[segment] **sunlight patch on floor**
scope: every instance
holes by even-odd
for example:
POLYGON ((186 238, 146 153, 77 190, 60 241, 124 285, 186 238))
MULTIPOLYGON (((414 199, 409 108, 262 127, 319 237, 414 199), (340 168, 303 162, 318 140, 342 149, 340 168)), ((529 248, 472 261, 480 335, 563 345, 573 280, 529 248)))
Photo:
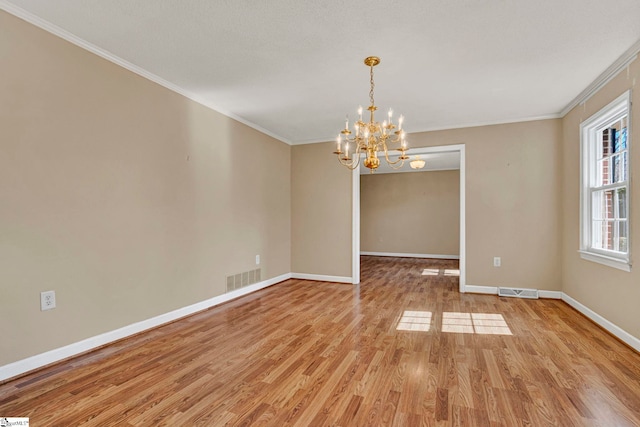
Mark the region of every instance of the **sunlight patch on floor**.
POLYGON ((460 270, 458 269, 445 269, 443 270, 435 268, 428 268, 423 270, 421 274, 421 275, 426 276, 437 276, 441 275, 446 276, 456 276, 456 277, 460 276, 460 270))
POLYGON ((472 313, 444 312, 442 320, 442 332, 457 333, 462 333, 500 335, 513 335, 504 318, 501 314, 493 313, 472 313))
POLYGON ((429 331, 430 329, 432 317, 432 312, 424 311, 411 311, 405 310, 400 320, 399 321, 396 329, 406 331, 429 331))

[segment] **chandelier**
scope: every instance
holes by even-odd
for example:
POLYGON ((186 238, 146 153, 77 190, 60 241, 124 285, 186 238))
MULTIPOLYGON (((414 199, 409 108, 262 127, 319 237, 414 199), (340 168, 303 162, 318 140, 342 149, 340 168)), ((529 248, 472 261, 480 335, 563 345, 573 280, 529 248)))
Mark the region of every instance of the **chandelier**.
POLYGON ((361 105, 358 109, 358 119, 354 124, 354 137, 349 127, 348 115, 345 121, 345 128, 341 131, 336 140, 337 147, 335 153, 338 157, 339 162, 351 170, 357 168, 360 163, 361 153, 366 154, 363 162, 364 166, 370 169, 372 174, 380 164, 378 152, 383 151, 386 162, 394 169, 399 169, 409 157, 406 154, 407 146, 405 138, 405 132, 402 128, 404 118, 401 114, 396 125, 392 121, 393 111, 389 109, 388 118, 381 123, 375 121, 374 114, 377 109, 374 102, 374 85, 373 68, 380 63, 380 58, 373 56, 364 59, 364 64, 370 67, 370 104, 367 109, 370 113, 369 122, 364 122, 362 116, 363 110, 361 105), (398 150, 401 154, 395 162, 390 159, 388 144, 399 144, 398 150))

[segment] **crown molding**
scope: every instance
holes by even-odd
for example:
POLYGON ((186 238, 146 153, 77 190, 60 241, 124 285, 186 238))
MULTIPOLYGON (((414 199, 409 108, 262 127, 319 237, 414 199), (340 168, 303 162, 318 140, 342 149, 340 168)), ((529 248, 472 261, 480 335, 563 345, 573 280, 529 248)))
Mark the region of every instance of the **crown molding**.
POLYGON ((640 38, 612 64, 563 109, 560 114, 560 117, 564 117, 567 114, 575 107, 585 102, 599 90, 615 77, 631 63, 636 59, 638 54, 640 51, 640 38))
MULTIPOLYGON (((408 133, 408 135, 419 134, 417 133, 439 131, 460 129, 474 127, 478 127, 498 125, 519 123, 533 121, 545 120, 562 118, 561 113, 555 113, 546 115, 523 117, 506 120, 470 122, 439 127, 431 127, 423 128, 408 133)), ((335 137, 331 138, 323 138, 291 142, 293 143, 290 145, 302 145, 331 142, 335 144, 335 137)))
POLYGON ((285 138, 259 126, 218 106, 198 95, 174 84, 134 64, 127 61, 110 52, 91 43, 27 11, 12 4, 5 0, 0 0, 0 9, 73 44, 134 73, 163 87, 181 95, 195 102, 256 130, 262 133, 289 145, 293 145, 291 141, 285 138))

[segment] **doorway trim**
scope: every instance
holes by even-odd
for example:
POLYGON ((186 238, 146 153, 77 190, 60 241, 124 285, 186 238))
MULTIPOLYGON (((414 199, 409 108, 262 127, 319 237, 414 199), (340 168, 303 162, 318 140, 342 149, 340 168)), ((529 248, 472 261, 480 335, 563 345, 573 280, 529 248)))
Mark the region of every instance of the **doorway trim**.
MULTIPOLYGON (((459 173, 460 187, 459 191, 460 201, 460 244, 459 264, 460 266, 459 289, 460 293, 465 293, 466 289, 466 252, 465 187, 466 162, 465 155, 465 144, 457 144, 452 145, 412 148, 410 154, 422 154, 448 152, 458 152, 460 157, 460 166, 459 173)), ((352 171, 352 284, 360 284, 360 165, 352 171)))

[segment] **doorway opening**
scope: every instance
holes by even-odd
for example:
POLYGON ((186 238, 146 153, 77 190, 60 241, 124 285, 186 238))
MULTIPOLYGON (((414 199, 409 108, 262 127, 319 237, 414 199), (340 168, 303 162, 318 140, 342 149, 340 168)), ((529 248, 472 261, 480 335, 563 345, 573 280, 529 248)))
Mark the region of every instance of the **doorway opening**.
MULTIPOLYGON (((460 199, 459 204, 460 211, 459 232, 460 239, 459 246, 459 275, 459 292, 465 293, 466 276, 465 213, 465 144, 452 145, 415 148, 411 149, 411 155, 426 155, 434 153, 457 153, 459 156, 459 179, 460 183, 459 194, 460 199)), ((360 172, 360 166, 352 171, 352 284, 360 284, 360 172)))

